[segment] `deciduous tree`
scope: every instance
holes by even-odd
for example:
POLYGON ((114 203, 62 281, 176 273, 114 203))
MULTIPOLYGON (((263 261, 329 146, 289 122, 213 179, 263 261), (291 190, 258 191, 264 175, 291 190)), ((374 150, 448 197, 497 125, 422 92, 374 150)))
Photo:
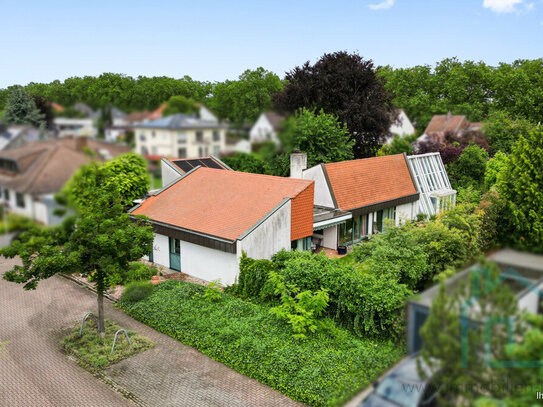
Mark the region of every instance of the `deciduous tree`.
POLYGON ((355 158, 361 158, 374 156, 387 135, 392 122, 396 119, 397 113, 392 103, 392 97, 385 88, 385 80, 378 76, 372 60, 365 60, 357 54, 352 54, 342 51, 324 55, 313 66, 307 61, 303 66, 295 68, 286 74, 287 83, 283 91, 274 97, 274 102, 277 109, 283 112, 293 113, 302 107, 336 115, 340 121, 346 125, 355 143, 353 150, 355 158))

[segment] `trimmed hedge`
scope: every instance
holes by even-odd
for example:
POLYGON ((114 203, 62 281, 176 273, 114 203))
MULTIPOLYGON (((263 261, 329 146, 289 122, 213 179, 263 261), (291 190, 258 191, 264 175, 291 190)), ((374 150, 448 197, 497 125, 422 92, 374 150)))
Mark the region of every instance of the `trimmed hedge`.
POLYGON ((403 348, 389 341, 358 338, 348 331, 333 326, 326 331, 309 334, 307 340, 295 340, 289 326, 271 315, 267 306, 249 303, 221 292, 219 301, 209 302, 202 297, 205 287, 177 281, 167 281, 160 284, 150 296, 136 303, 120 305, 128 314, 162 332, 188 345, 196 348, 206 355, 299 401, 316 406, 334 406, 342 404, 373 381, 404 354, 403 348))

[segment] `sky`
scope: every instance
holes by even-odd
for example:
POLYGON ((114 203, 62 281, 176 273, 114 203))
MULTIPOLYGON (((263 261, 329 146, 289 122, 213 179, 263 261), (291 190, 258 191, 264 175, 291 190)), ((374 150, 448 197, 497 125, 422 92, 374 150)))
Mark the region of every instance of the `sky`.
POLYGON ((285 72, 308 61, 315 62, 323 53, 344 50, 358 53, 376 64, 403 67, 427 64, 432 65, 446 57, 457 57, 461 60, 483 61, 491 65, 522 59, 543 58, 543 0, 276 0, 272 2, 265 0, 239 1, 171 0, 90 0, 68 1, 0 0, 0 35, 2 42, 0 49, 0 88, 15 84, 61 80, 74 76, 95 75, 105 72, 121 73, 133 76, 168 76, 178 78, 188 75, 197 80, 218 81, 237 78, 243 71, 261 66, 283 77, 285 72))

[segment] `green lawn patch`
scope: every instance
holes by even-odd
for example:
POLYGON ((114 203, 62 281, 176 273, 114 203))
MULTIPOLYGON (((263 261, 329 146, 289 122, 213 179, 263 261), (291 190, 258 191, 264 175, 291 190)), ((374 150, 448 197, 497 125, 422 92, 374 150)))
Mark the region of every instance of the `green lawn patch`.
POLYGON ((115 334, 121 327, 115 323, 109 320, 105 320, 106 335, 105 339, 101 340, 96 328, 96 324, 93 320, 89 320, 85 325, 82 335, 79 335, 80 329, 79 324, 73 329, 69 335, 65 337, 62 343, 62 348, 66 353, 75 357, 79 365, 92 372, 97 372, 103 370, 112 365, 146 350, 154 346, 153 342, 139 335, 135 332, 127 330, 132 345, 129 345, 124 334, 120 333, 117 338, 115 349, 111 354, 111 350, 115 334))
POLYGON ((339 406, 371 383, 382 373, 404 355, 404 347, 389 341, 358 337, 344 329, 335 327, 309 335, 307 340, 294 339, 289 325, 270 314, 268 306, 250 303, 223 293, 216 301, 204 298, 205 287, 177 281, 166 281, 154 289, 152 294, 139 302, 131 303, 121 301, 119 305, 131 316, 180 341, 196 348, 208 356, 297 400, 316 406, 339 406))

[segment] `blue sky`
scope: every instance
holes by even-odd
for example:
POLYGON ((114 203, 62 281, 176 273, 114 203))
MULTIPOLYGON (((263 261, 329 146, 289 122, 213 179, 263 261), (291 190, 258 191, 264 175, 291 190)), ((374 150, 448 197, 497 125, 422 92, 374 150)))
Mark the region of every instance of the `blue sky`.
POLYGON ((196 79, 213 81, 235 78, 246 69, 261 66, 283 76, 284 72, 308 60, 313 62, 324 53, 339 50, 356 51, 380 65, 389 64, 398 67, 429 64, 451 56, 495 64, 522 58, 529 59, 543 57, 543 0, 311 0, 196 1, 138 0, 50 1, 0 0, 0 35, 3 40, 0 49, 0 87, 31 82, 47 82, 72 76, 96 75, 106 71, 132 75, 163 75, 177 77, 188 75, 196 79))

